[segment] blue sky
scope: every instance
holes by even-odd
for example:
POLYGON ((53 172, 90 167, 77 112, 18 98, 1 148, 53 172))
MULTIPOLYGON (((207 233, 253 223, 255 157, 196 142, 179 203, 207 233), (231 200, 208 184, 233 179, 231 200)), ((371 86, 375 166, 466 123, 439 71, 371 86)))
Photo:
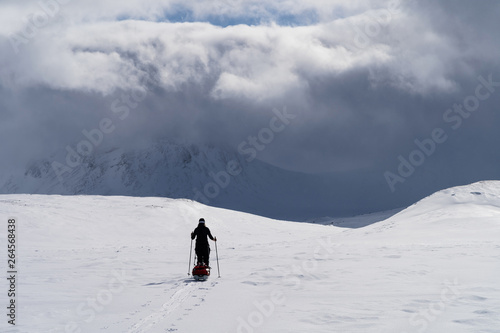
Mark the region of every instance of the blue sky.
POLYGON ((320 21, 315 11, 311 10, 297 14, 280 13, 273 9, 267 10, 265 15, 261 16, 257 15, 247 15, 235 16, 226 14, 220 15, 212 14, 202 18, 196 18, 192 10, 185 8, 180 8, 174 12, 169 11, 165 13, 164 17, 159 20, 165 22, 207 22, 213 25, 223 27, 242 24, 254 26, 262 24, 276 23, 276 24, 284 26, 300 26, 316 24, 320 21))
MULTIPOLYGON (((219 27, 224 27, 243 24, 253 26, 274 23, 283 26, 304 26, 317 24, 321 22, 317 9, 312 7, 297 11, 282 11, 276 4, 270 3, 261 5, 258 10, 239 10, 230 8, 223 12, 203 12, 195 11, 191 4, 187 6, 175 3, 163 10, 163 13, 154 19, 158 22, 170 22, 174 23, 193 22, 206 22, 219 27)), ((123 15, 118 15, 117 20, 127 20, 134 19, 151 20, 147 17, 138 18, 135 12, 123 15)), ((251 6, 251 9, 255 9, 256 6, 251 6)))

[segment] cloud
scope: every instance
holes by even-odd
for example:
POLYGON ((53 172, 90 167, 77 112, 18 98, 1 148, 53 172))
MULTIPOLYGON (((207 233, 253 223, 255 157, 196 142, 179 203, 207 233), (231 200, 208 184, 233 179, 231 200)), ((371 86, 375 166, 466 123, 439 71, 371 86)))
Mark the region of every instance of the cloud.
MULTIPOLYGON (((262 153, 261 158, 280 166, 301 171, 314 172, 393 167, 398 155, 412 150, 414 138, 427 136, 434 127, 443 125, 443 112, 473 92, 478 76, 491 74, 500 81, 498 62, 500 51, 494 32, 498 30, 499 5, 491 0, 471 5, 468 1, 413 2, 385 1, 230 1, 122 1, 119 7, 112 1, 47 1, 34 1, 1 3, 0 18, 6 24, 0 35, 2 140, 10 136, 21 145, 38 147, 24 150, 25 159, 44 154, 78 141, 84 128, 89 128, 111 114, 112 101, 132 92, 147 92, 148 97, 138 105, 133 114, 108 140, 114 144, 129 145, 135 135, 153 138, 166 135, 201 141, 225 142, 234 147, 268 123, 272 108, 286 107, 299 118, 262 153), (12 128, 30 129, 20 133, 12 128)), ((470 122, 466 130, 483 136, 482 119, 494 119, 494 102, 500 98, 495 95, 481 106, 481 115, 470 122)), ((477 149, 451 140, 441 155, 434 157, 443 168, 448 167, 447 158, 460 149, 465 155, 477 149)), ((489 128, 486 133, 496 140, 495 129, 489 128)), ((477 147, 487 143, 478 138, 477 147)))

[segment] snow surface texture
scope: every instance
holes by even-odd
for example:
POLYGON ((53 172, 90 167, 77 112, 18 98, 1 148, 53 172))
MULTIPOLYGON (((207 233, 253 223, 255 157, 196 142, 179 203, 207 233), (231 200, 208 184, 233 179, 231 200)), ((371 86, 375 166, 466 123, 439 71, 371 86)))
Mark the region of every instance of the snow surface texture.
MULTIPOLYGON (((441 191, 385 220, 358 228, 280 221, 208 206, 182 199, 85 196, 0 195, 0 216, 17 218, 19 247, 18 326, 14 329, 8 326, 5 314, 0 325, 1 332, 348 332, 500 332, 500 182, 490 181, 441 191), (199 217, 204 217, 213 234, 217 236, 221 278, 218 278, 213 241, 211 258, 212 274, 206 282, 195 282, 187 273, 190 241, 189 234, 195 227, 199 217)), ((3 296, 7 288, 6 279, 1 279, 0 289, 3 296)), ((6 249, 6 238, 3 230, 0 247, 6 249)), ((2 260, 2 268, 6 271, 6 260, 2 260)))

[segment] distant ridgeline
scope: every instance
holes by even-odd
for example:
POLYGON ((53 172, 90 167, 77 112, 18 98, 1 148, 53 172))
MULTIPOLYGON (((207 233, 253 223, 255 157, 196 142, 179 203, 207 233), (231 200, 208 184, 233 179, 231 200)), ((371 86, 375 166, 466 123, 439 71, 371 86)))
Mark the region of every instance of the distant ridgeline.
MULTIPOLYGON (((303 220, 327 216, 350 216, 397 208, 408 205, 440 188, 438 182, 429 188, 415 187, 410 181, 395 193, 391 193, 381 171, 375 170, 348 172, 334 174, 312 175, 282 169, 234 151, 226 150, 211 146, 184 145, 161 141, 145 149, 128 151, 118 148, 97 152, 73 162, 69 168, 65 162, 66 155, 57 156, 34 162, 19 174, 5 175, 0 183, 0 193, 23 193, 40 194, 153 196, 192 199, 208 205, 247 212, 280 219, 303 220)), ((413 182, 418 184, 419 178, 415 175, 413 182)))

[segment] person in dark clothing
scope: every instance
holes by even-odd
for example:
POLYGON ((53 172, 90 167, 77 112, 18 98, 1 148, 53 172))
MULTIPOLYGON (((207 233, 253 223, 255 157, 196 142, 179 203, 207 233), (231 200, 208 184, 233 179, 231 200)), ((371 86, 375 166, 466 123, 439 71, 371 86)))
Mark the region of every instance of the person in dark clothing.
POLYGON ((198 265, 203 263, 209 267, 209 262, 210 248, 207 237, 214 241, 217 241, 216 237, 213 237, 210 231, 206 226, 204 218, 200 218, 198 226, 195 229, 191 234, 191 238, 192 240, 196 238, 195 252, 197 257, 197 261, 198 265))

